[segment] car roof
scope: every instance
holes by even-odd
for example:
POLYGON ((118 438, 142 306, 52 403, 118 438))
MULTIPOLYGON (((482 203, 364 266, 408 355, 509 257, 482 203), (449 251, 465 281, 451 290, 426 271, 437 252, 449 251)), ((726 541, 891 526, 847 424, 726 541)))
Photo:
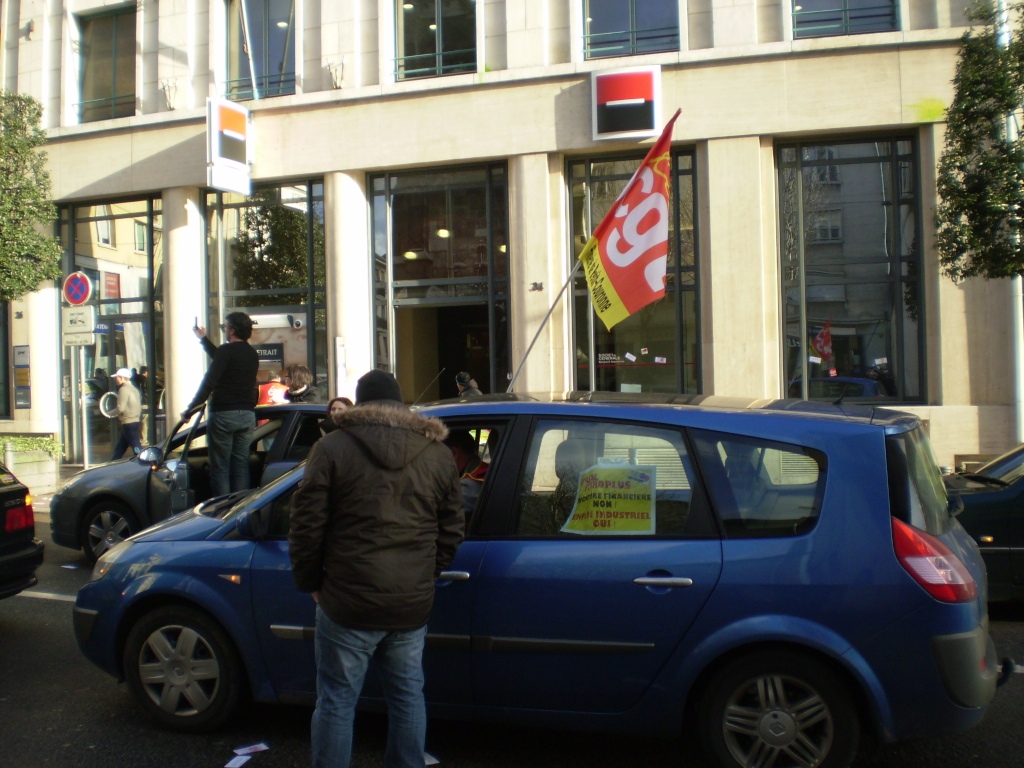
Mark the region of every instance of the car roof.
POLYGON ((549 413, 571 406, 623 407, 623 416, 650 417, 653 409, 676 409, 737 414, 748 413, 786 413, 802 417, 883 426, 897 431, 915 428, 920 423, 916 415, 862 403, 834 403, 823 401, 792 399, 764 399, 710 395, 693 395, 669 393, 642 393, 570 391, 542 393, 506 393, 447 399, 417 406, 433 415, 455 416, 459 410, 472 406, 476 413, 499 414, 527 413, 533 410, 549 413))

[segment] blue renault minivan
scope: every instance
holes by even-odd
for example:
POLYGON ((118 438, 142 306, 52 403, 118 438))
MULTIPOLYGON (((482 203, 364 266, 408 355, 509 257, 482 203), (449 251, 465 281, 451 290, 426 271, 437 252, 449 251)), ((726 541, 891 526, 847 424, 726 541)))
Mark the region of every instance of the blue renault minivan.
MULTIPOLYGON (((983 718, 1002 671, 988 632, 985 571, 977 547, 956 521, 920 419, 878 408, 786 401, 731 401, 720 398, 573 393, 559 398, 504 396, 426 407, 421 411, 473 436, 489 470, 464 543, 438 584, 425 662, 431 716, 654 734, 694 734, 714 765, 848 765, 865 733, 885 742, 944 734, 970 727, 983 718)), ((266 702, 314 703, 314 602, 291 583, 287 539, 291 496, 304 470, 301 466, 258 491, 215 499, 133 536, 100 558, 74 609, 76 635, 86 657, 127 684, 144 711, 168 727, 184 730, 214 729, 232 715, 244 694, 266 702)), ((380 706, 380 692, 371 681, 364 692, 366 706, 380 706)))

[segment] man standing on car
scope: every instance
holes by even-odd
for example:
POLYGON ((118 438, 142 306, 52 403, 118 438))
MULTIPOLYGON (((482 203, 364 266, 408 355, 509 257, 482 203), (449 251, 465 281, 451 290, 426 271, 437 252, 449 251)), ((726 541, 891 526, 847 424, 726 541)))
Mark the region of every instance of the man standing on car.
POLYGON ((207 338, 206 329, 196 326, 193 330, 212 361, 193 400, 181 415, 184 420, 193 408, 208 400, 207 435, 211 490, 213 497, 251 488, 249 458, 255 423, 255 408, 257 397, 256 377, 259 365, 258 353, 247 343, 252 334, 253 322, 245 312, 233 312, 228 314, 222 327, 228 342, 217 347, 207 338))
POLYGON ((114 375, 114 379, 118 388, 116 405, 117 417, 120 423, 120 435, 112 456, 111 461, 116 461, 122 457, 126 449, 130 446, 136 455, 141 452, 140 427, 141 405, 140 392, 132 385, 132 372, 126 368, 120 368, 114 375))
POLYGON ((358 380, 355 406, 335 416, 337 428, 315 443, 292 501, 289 542, 294 581, 300 591, 310 592, 317 603, 316 620, 317 705, 311 722, 313 767, 347 768, 350 762, 355 709, 369 661, 374 658, 381 675, 389 715, 385 768, 422 768, 426 728, 422 659, 427 622, 434 601, 434 582, 451 561, 463 537, 464 523, 459 476, 444 440, 449 432, 441 421, 416 414, 403 404, 400 386, 393 375, 374 369, 358 380))

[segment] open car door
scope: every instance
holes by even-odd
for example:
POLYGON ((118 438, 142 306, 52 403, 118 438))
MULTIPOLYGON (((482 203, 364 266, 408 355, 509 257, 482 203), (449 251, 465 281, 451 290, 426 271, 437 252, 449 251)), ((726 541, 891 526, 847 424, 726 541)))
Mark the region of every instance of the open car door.
MULTIPOLYGON (((192 466, 197 462, 208 464, 205 447, 206 424, 202 421, 206 409, 204 404, 190 412, 188 419, 179 420, 172 429, 163 447, 161 455, 155 456, 149 484, 151 522, 157 522, 194 506, 197 501, 197 485, 203 485, 193 475, 200 472, 198 468, 192 466)), ((200 500, 209 495, 208 490, 200 500)), ((206 465, 206 477, 210 473, 206 465)))

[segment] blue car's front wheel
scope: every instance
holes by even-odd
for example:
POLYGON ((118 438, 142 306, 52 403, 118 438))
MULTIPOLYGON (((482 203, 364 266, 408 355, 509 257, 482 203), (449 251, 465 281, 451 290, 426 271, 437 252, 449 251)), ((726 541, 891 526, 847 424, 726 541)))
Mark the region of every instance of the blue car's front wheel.
POLYGON ((237 708, 244 681, 237 653, 232 643, 220 626, 205 613, 187 606, 165 606, 146 614, 133 626, 127 638, 123 657, 124 673, 132 694, 149 716, 162 725, 180 731, 204 731, 216 728, 232 716, 237 708))

